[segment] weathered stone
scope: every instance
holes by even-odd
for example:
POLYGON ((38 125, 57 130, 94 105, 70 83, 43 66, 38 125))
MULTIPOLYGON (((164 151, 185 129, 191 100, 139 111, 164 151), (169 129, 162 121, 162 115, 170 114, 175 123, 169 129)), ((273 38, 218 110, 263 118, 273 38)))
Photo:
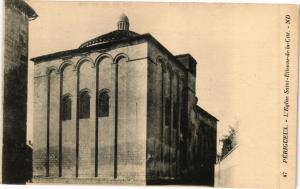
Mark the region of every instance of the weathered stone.
MULTIPOLYGON (((58 182, 75 183, 79 182, 103 183, 110 181, 139 184, 162 180, 183 180, 187 178, 195 178, 200 180, 199 175, 204 171, 200 168, 203 164, 211 180, 214 174, 209 172, 214 166, 215 156, 216 124, 218 120, 196 105, 195 88, 195 77, 196 61, 189 55, 174 56, 169 52, 150 35, 139 35, 135 33, 126 34, 122 31, 115 31, 84 43, 80 48, 63 53, 63 57, 68 56, 67 61, 58 53, 35 58, 35 100, 35 110, 50 109, 49 113, 42 112, 42 115, 35 116, 34 135, 37 141, 44 140, 34 146, 34 151, 38 152, 40 160, 36 162, 35 182, 58 182), (71 120, 62 120, 58 113, 63 110, 59 107, 61 97, 68 94, 72 97, 72 113, 71 120), (109 112, 107 117, 98 117, 97 95, 102 91, 106 91, 109 96, 109 112), (79 118, 80 110, 80 100, 79 96, 83 90, 88 92, 90 105, 89 117, 83 119, 79 118), (56 155, 49 162, 49 167, 45 166, 45 155, 45 144, 48 139, 51 151, 58 152, 58 164, 56 155), (48 177, 40 171, 50 169, 59 171, 59 175, 48 177), (203 138, 209 143, 210 148, 205 150, 199 147, 203 138), (55 132, 50 131, 50 138, 40 137, 46 135, 46 128, 56 128, 55 132), (47 72, 50 68, 56 70, 58 74, 53 77, 47 72), (120 37, 125 37, 118 41, 114 38, 109 39, 109 35, 120 37), (50 97, 50 103, 46 103, 47 99, 47 92, 56 97, 50 97), (50 86, 45 89, 46 79, 51 79, 50 86), (202 161, 201 157, 207 158, 211 161, 202 161), (58 136, 59 144, 53 139, 58 136), (50 116, 50 124, 45 122, 50 116), (68 180, 62 178, 73 178, 68 180)), ((207 184, 212 184, 210 179, 207 184)))
POLYGON ((32 147, 26 144, 26 138, 27 102, 27 98, 28 46, 28 21, 35 18, 37 16, 32 8, 22 0, 5 0, 5 29, 4 62, 3 109, 3 145, 1 145, 2 159, 2 168, 1 179, 3 183, 24 183, 30 179, 32 171, 31 167, 32 155, 32 147))

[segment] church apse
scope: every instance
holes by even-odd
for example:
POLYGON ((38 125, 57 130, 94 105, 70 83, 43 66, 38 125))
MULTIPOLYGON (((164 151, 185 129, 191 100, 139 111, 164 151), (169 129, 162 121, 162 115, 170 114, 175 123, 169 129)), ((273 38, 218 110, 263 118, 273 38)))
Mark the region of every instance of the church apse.
POLYGON ((189 54, 174 56, 153 37, 149 34, 139 34, 129 30, 129 19, 123 14, 119 19, 116 30, 87 41, 75 49, 45 55, 31 59, 35 66, 34 147, 33 182, 40 183, 99 183, 150 184, 186 183, 192 176, 199 184, 213 185, 213 175, 209 171, 214 164, 214 156, 209 156, 210 161, 202 162, 198 159, 207 154, 215 154, 215 129, 203 129, 216 127, 217 119, 197 106, 195 99, 196 61, 189 54), (208 151, 201 151, 201 137, 210 136, 211 146, 208 151), (199 172, 195 169, 202 166, 206 167, 199 172), (57 72, 46 72, 51 68, 57 72), (204 121, 205 125, 200 123, 202 116, 204 121), (202 179, 204 174, 210 179, 202 179), (196 166, 192 166, 192 161, 196 166))
POLYGON ((173 56, 163 47, 158 43, 154 41, 149 43, 149 49, 148 53, 150 60, 148 66, 148 97, 147 147, 147 184, 193 184, 208 185, 212 186, 214 183, 214 168, 216 153, 216 131, 217 119, 197 105, 197 98, 195 94, 196 68, 196 62, 191 55, 187 54, 177 56, 173 56), (205 145, 209 145, 208 149, 205 145))

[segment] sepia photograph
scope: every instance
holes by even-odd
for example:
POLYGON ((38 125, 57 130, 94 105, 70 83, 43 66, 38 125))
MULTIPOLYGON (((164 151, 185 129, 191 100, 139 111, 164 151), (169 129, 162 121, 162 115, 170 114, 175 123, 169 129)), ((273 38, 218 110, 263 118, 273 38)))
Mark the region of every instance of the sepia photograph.
POLYGON ((4 0, 4 41, 2 109, 3 113, 1 177, 3 184, 50 185, 131 185, 229 187, 246 188, 296 188, 296 148, 298 69, 298 47, 299 5, 271 4, 249 4, 173 2, 128 2, 4 0))

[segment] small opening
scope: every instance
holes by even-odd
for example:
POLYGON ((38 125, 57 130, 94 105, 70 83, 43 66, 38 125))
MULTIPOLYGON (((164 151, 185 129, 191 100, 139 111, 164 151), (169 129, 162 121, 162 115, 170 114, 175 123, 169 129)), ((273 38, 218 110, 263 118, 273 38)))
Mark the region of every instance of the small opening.
POLYGON ((178 103, 174 103, 173 106, 173 126, 177 131, 179 124, 178 125, 179 118, 179 110, 178 103))
POLYGON ((98 117, 108 117, 109 115, 109 96, 107 92, 106 91, 101 93, 100 92, 98 99, 98 117))
POLYGON ((80 94, 79 107, 79 118, 81 119, 90 118, 90 96, 88 92, 89 91, 85 91, 80 94))
POLYGON ((72 105, 72 101, 70 96, 66 96, 63 98, 62 107, 62 120, 71 120, 71 113, 72 105))
POLYGON ((171 120, 171 102, 170 98, 166 98, 165 111, 165 124, 166 126, 170 126, 171 120))

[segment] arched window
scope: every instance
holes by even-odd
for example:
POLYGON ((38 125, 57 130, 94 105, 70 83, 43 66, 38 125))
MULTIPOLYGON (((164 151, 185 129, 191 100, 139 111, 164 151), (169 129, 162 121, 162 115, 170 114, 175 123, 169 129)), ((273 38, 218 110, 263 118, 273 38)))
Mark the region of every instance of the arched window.
POLYGON ((89 118, 90 116, 90 97, 88 93, 88 91, 84 91, 80 93, 79 104, 79 118, 81 119, 85 118, 89 118))
POLYGON ((98 117, 108 117, 109 115, 109 96, 107 91, 103 91, 105 92, 101 92, 98 97, 98 117))
POLYGON ((67 95, 63 97, 62 104, 62 120, 71 120, 71 115, 72 105, 72 101, 70 96, 68 95, 67 95))

